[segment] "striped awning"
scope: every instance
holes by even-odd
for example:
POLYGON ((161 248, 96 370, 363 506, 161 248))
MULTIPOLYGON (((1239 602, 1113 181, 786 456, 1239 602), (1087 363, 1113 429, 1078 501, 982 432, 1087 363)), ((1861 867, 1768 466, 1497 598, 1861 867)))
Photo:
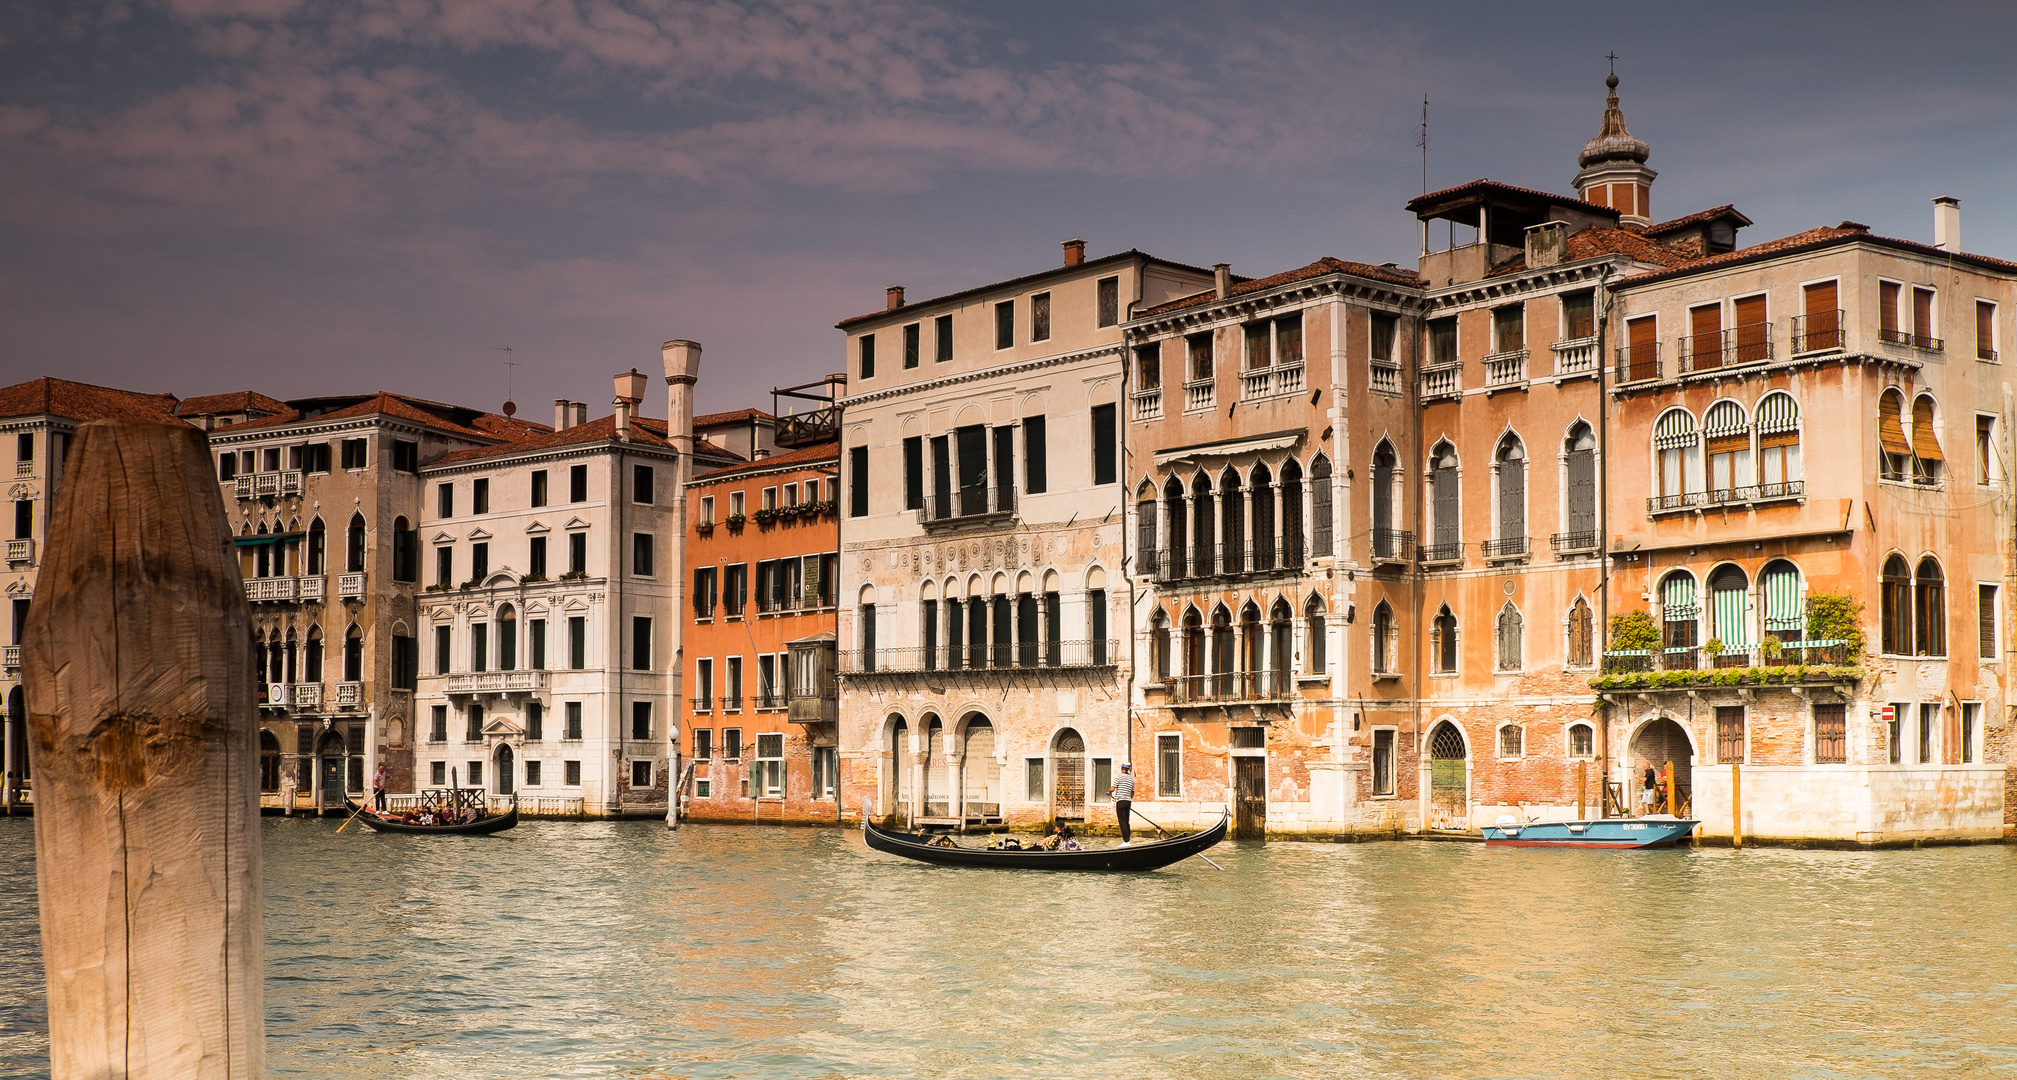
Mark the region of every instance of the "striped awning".
POLYGON ((1682 618, 1694 617, 1699 611, 1696 601, 1696 581, 1686 573, 1677 573, 1668 577, 1661 585, 1661 597, 1663 621, 1676 621, 1682 618))
POLYGON ((1715 589, 1711 595, 1714 636, 1720 639, 1726 647, 1733 649, 1749 645, 1749 636, 1745 616, 1747 591, 1744 587, 1715 589))
POLYGON ((232 542, 239 547, 253 547, 280 542, 299 540, 304 534, 298 531, 292 532, 245 535, 234 537, 232 542))
POLYGON ((1902 396, 1894 391, 1885 394, 1880 401, 1879 434, 1881 448, 1886 453, 1908 457, 1912 452, 1911 444, 1906 440, 1901 420, 1902 396))
POLYGON ((1912 452, 1916 457, 1924 461, 1944 461, 1934 429, 1934 403, 1930 397, 1922 396, 1915 401, 1913 409, 1912 452))
POLYGON ((1711 406, 1704 418, 1704 434, 1710 438, 1717 438, 1743 435, 1747 433, 1747 419, 1743 407, 1734 401, 1722 400, 1711 406))
POLYGON ((1797 402, 1788 394, 1777 392, 1765 397, 1758 405, 1756 415, 1756 427, 1761 434, 1770 434, 1792 432, 1797 430, 1799 416, 1797 402))
POLYGON ((1777 563, 1763 574, 1762 583, 1765 602, 1765 629, 1784 640, 1790 640, 1784 631, 1793 631, 1792 639, 1797 639, 1804 631, 1800 575, 1796 569, 1785 563, 1777 563))
POLYGON ((1656 423, 1655 434, 1655 446, 1660 449, 1670 449, 1696 445, 1696 432, 1694 418, 1687 410, 1677 408, 1669 411, 1661 416, 1656 423))

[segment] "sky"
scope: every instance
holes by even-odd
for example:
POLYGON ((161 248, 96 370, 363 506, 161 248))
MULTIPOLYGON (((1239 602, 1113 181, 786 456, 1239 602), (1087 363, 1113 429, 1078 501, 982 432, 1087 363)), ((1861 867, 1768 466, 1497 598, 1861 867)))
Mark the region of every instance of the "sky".
POLYGON ((1417 231, 1403 204, 1422 191, 1421 100, 1429 98, 1428 188, 1484 178, 1569 193, 1578 149, 1597 132, 1612 51, 1629 129, 1651 145, 1656 219, 1730 202, 1754 220, 1744 244, 1850 218, 1884 234, 1931 242, 1933 196, 1961 198, 1965 250, 2017 259, 2011 179, 2017 159, 2017 4, 1312 4, 787 2, 738 4, 627 0, 17 0, 0 8, 0 384, 49 375, 183 397, 251 388, 280 398, 387 390, 496 410, 509 396, 540 421, 561 396, 607 411, 613 373, 659 370, 658 344, 675 337, 702 343, 701 411, 771 406, 770 390, 843 370, 840 319, 881 308, 886 285, 905 284, 913 301, 1055 266, 1063 239, 1085 237, 1092 257, 1128 249, 1259 277, 1324 257, 1413 265, 1417 231))

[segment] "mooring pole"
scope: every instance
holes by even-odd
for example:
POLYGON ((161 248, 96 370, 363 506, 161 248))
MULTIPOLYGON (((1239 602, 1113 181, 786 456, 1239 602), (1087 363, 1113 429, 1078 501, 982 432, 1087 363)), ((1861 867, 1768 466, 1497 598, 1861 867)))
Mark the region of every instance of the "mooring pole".
POLYGON ((1677 795, 1673 762, 1669 760, 1664 763, 1663 776, 1665 782, 1666 796, 1666 812, 1670 815, 1677 815, 1677 795))
POLYGON ((1740 765, 1732 762, 1731 768, 1732 820, 1732 839, 1733 847, 1742 848, 1741 808, 1741 799, 1740 786, 1741 782, 1740 765))
POLYGON ((1586 785, 1587 781, 1588 761, 1578 762, 1578 795, 1577 820, 1584 820, 1586 785))
POLYGON ((25 634, 23 670, 33 734, 39 893, 53 1080, 187 1077, 219 1080, 263 1077, 263 941, 256 728, 249 610, 204 438, 196 429, 126 421, 98 421, 79 427, 49 525, 47 548, 25 634))

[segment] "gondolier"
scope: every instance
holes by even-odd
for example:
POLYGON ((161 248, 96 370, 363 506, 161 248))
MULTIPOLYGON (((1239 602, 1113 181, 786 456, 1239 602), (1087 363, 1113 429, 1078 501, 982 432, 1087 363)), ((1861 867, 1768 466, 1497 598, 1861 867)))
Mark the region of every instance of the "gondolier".
POLYGON ((1131 762, 1123 762, 1120 767, 1122 771, 1108 791, 1109 796, 1113 801, 1121 835, 1121 846, 1128 846, 1131 842, 1130 814, 1135 785, 1131 762))

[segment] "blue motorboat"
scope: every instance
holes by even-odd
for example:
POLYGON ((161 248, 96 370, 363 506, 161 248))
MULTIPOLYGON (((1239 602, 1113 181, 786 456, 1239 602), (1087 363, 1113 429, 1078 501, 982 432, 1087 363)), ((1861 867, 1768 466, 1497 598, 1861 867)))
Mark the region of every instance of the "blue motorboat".
POLYGON ((1483 828, 1485 843, 1492 845, 1638 849, 1671 847, 1687 838, 1700 821, 1663 814, 1654 814, 1640 817, 1551 822, 1522 822, 1504 815, 1494 824, 1483 828))

